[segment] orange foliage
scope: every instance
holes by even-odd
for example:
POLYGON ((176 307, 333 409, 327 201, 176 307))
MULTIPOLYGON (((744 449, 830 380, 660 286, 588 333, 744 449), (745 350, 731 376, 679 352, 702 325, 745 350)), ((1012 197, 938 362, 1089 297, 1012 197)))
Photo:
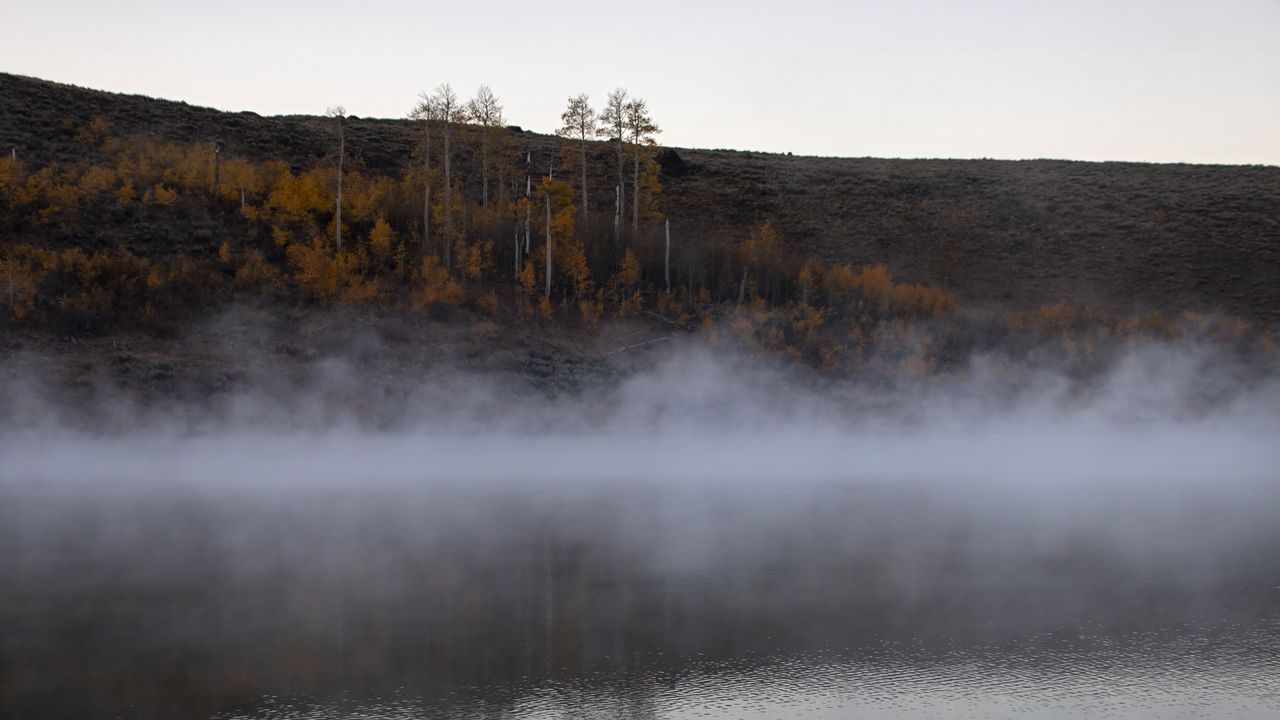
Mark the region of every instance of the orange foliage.
POLYGON ((438 305, 447 306, 460 304, 464 300, 461 286, 452 278, 436 257, 429 255, 423 259, 415 278, 416 283, 412 293, 412 303, 415 310, 424 311, 438 305))

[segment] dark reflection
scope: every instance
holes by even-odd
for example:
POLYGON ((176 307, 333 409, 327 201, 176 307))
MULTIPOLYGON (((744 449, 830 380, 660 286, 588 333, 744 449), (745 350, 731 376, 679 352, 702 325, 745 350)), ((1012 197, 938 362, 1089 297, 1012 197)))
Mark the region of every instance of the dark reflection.
POLYGON ((7 717, 458 717, 568 711, 649 718, 700 709, 784 717, 792 694, 835 714, 849 706, 910 710, 912 701, 980 706, 985 694, 1005 691, 1034 705, 1082 702, 1124 688, 1188 688, 1184 678, 1222 676, 1212 692, 1228 707, 1274 709, 1280 692, 1280 536, 1270 515, 1278 495, 1269 489, 1127 491, 1101 483, 1063 493, 951 485, 806 484, 763 489, 691 489, 644 483, 612 488, 431 485, 417 489, 366 486, 340 490, 0 489, 0 715, 7 717))

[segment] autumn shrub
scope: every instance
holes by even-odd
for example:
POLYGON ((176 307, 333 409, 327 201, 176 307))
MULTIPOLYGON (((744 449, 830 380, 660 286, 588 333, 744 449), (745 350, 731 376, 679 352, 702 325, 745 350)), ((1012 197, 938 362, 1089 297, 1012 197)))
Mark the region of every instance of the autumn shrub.
POLYGON ((433 254, 424 258, 415 275, 411 298, 412 305, 418 312, 425 312, 439 306, 452 306, 461 304, 465 298, 461 287, 433 254))
POLYGON ((243 301, 272 296, 281 292, 284 286, 283 277, 279 270, 267 262, 261 252, 254 250, 248 254, 244 263, 237 269, 232 283, 237 300, 243 301))

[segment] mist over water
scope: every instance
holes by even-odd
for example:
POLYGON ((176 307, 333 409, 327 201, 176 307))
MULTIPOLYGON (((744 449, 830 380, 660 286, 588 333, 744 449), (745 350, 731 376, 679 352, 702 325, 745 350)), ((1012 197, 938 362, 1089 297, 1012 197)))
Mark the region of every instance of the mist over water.
POLYGON ((0 715, 19 717, 141 717, 781 717, 808 716, 1273 717, 1280 709, 1280 387, 1270 373, 1247 373, 1208 345, 1136 345, 1102 376, 1087 378, 983 356, 956 372, 928 376, 904 371, 845 381, 725 349, 687 342, 664 350, 633 374, 553 396, 504 377, 434 372, 393 394, 368 382, 357 363, 335 359, 301 380, 263 373, 238 391, 199 402, 148 402, 103 388, 88 406, 67 407, 34 369, 5 384, 0 451, 0 715))

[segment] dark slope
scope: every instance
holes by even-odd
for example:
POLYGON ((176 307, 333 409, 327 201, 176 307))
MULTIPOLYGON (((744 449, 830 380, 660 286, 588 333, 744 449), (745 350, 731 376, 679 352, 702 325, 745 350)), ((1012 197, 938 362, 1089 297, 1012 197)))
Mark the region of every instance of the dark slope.
MULTIPOLYGON (((677 149, 681 162, 667 163, 662 204, 672 221, 676 240, 693 233, 735 241, 765 219, 774 219, 784 242, 798 254, 854 263, 885 262, 904 280, 933 282, 955 291, 965 303, 1033 305, 1068 299, 1121 311, 1222 310, 1245 317, 1280 321, 1280 167, 1175 165, 1050 161, 829 159, 746 152, 677 149)), ((21 156, 35 163, 84 160, 85 146, 74 140, 81 127, 96 115, 108 118, 117 134, 150 134, 177 141, 223 141, 228 152, 258 159, 281 158, 300 168, 324 159, 331 149, 333 132, 326 119, 306 116, 262 117, 252 113, 228 113, 166 101, 89 90, 0 73, 0 151, 16 147, 21 156)), ((417 132, 407 120, 351 120, 347 144, 358 167, 397 174, 410 159, 417 132)), ((515 136, 516 148, 533 151, 535 172, 542 170, 562 141, 554 137, 522 131, 515 136)), ((609 147, 597 146, 598 187, 607 188, 609 147)))

